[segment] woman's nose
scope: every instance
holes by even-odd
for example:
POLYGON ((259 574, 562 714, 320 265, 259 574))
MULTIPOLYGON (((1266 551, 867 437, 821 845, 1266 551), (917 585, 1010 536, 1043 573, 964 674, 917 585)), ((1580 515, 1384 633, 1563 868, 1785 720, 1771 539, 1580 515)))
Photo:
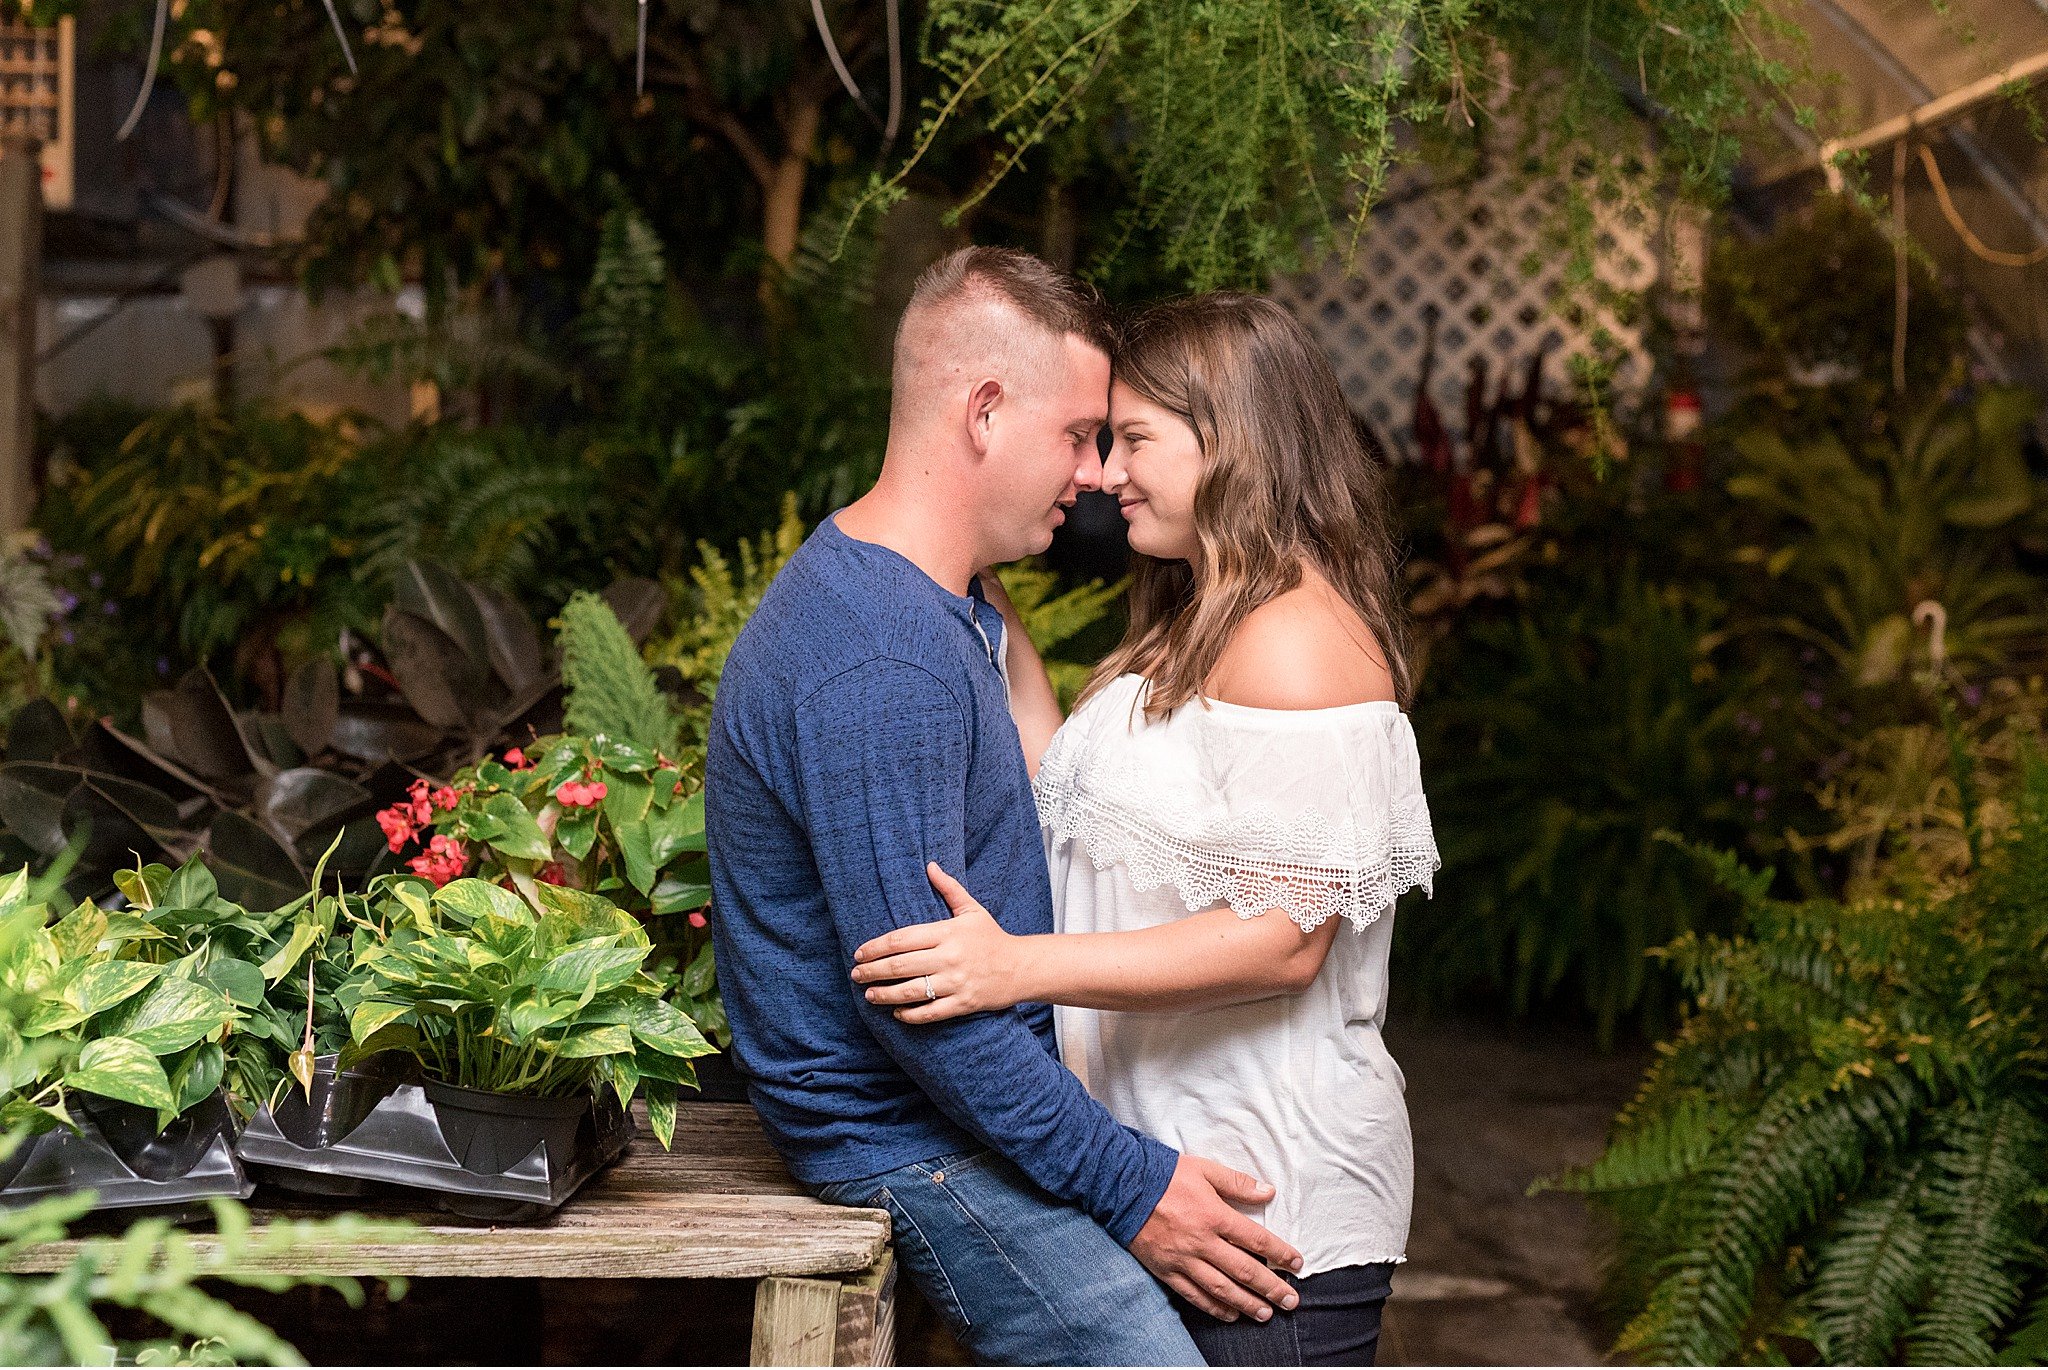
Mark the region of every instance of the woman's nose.
POLYGON ((1128 481, 1124 445, 1120 442, 1112 444, 1102 466, 1100 488, 1110 494, 1117 494, 1128 481))

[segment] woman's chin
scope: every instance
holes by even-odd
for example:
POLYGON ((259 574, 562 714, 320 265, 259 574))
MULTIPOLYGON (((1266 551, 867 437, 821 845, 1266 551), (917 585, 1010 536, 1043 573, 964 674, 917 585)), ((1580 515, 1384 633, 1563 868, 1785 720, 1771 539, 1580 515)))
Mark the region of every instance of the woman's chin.
POLYGON ((1132 551, 1157 560, 1187 560, 1194 554, 1189 540, 1162 535, 1160 530, 1134 525, 1128 530, 1127 543, 1132 551))

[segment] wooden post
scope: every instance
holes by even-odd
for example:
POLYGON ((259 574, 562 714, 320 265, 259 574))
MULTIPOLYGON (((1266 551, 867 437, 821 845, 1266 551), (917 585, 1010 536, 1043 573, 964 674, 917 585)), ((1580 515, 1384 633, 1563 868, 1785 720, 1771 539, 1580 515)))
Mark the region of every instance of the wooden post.
POLYGON ((756 1366, 879 1366, 893 1364, 895 1349, 895 1267, 891 1251, 866 1270, 843 1278, 764 1278, 758 1285, 750 1360, 756 1366))
POLYGON ((33 477, 34 397, 38 265, 41 235, 41 193, 40 144, 34 139, 10 136, 0 140, 0 534, 26 526, 37 494, 33 477))

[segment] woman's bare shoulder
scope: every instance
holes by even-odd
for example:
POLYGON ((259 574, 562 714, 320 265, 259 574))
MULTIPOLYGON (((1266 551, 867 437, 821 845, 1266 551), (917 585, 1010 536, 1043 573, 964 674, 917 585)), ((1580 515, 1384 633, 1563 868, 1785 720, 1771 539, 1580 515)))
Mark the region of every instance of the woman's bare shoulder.
POLYGON ((1312 579, 1254 609, 1236 628, 1210 676, 1205 694, 1212 699, 1257 708, 1302 711, 1396 698, 1396 691, 1383 651, 1360 616, 1327 583, 1312 579))

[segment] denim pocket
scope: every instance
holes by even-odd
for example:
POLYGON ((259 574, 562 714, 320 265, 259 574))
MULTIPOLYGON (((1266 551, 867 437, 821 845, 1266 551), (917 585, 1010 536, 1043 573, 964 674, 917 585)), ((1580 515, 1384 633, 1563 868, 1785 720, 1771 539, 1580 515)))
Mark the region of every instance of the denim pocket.
POLYGON ((972 1325, 950 1276, 915 1219, 886 1186, 877 1191, 870 1202, 885 1209, 891 1215, 898 1258, 914 1273, 925 1272, 929 1276, 922 1284, 925 1293, 934 1302, 956 1336, 964 1337, 972 1325))

